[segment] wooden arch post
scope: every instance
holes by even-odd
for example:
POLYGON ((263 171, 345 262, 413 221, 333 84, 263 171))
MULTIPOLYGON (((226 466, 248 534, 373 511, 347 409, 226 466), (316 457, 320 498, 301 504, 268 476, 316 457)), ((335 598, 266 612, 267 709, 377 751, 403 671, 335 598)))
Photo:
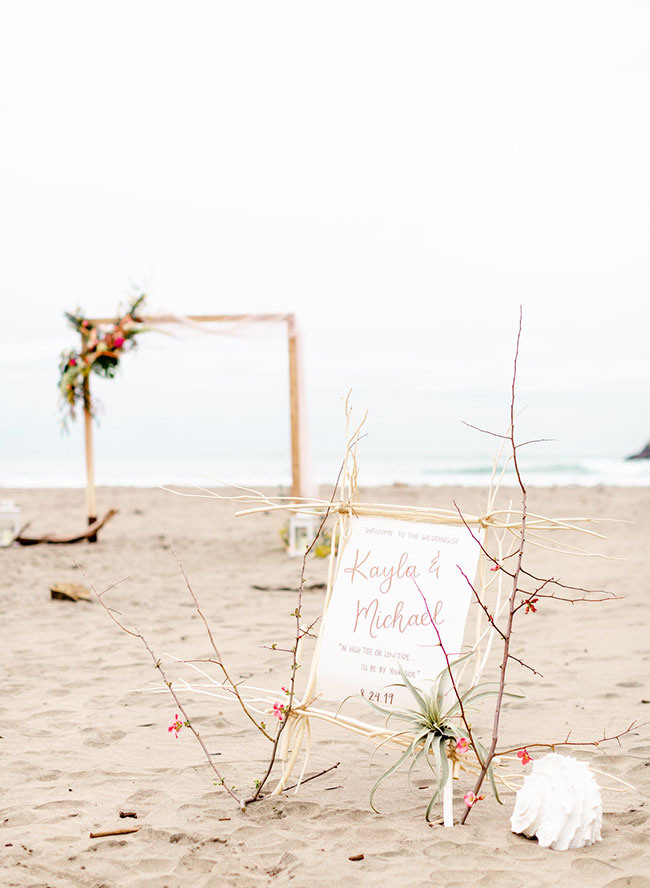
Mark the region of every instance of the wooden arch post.
POLYGON ((291 443, 292 495, 296 499, 304 495, 303 486, 304 482, 301 471, 301 465, 304 442, 301 441, 300 390, 301 378, 300 355, 295 315, 291 314, 287 318, 289 370, 290 419, 291 443))
MULTIPOLYGON (((305 480, 302 473, 302 458, 304 443, 301 439, 301 380, 302 370, 295 313, 287 314, 215 315, 202 315, 188 316, 187 320, 197 323, 235 323, 251 320, 264 323, 285 323, 287 332, 289 368, 289 389, 292 481, 291 495, 295 500, 303 496, 303 487, 305 480)), ((90 401, 89 376, 84 379, 84 415, 86 474, 86 493, 88 524, 92 526, 97 520, 97 516, 92 419, 89 407, 90 401)), ((178 323, 179 319, 171 317, 144 317, 145 323, 178 323)), ((98 326, 115 322, 113 318, 88 319, 91 324, 98 326)), ((96 542, 98 535, 94 534, 88 538, 90 542, 96 542)))

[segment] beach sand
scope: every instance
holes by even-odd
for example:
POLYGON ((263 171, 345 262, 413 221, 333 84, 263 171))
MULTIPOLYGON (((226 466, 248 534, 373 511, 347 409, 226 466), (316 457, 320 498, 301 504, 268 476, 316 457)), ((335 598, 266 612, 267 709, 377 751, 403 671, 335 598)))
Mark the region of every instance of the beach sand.
MULTIPOLYGON (((375 797, 381 815, 369 809, 369 789, 393 755, 381 750, 370 768, 372 745, 339 729, 315 726, 307 775, 341 762, 337 769, 280 798, 267 799, 241 813, 215 780, 194 737, 185 729, 177 740, 167 729, 177 712, 170 695, 141 692, 158 677, 142 642, 119 631, 97 601, 74 603, 51 599, 49 589, 56 582, 85 582, 71 559, 77 559, 99 590, 128 577, 105 596, 127 625, 140 627, 158 657, 202 658, 211 654, 204 629, 189 597, 168 540, 172 538, 211 625, 223 657, 237 679, 278 691, 287 681, 287 655, 268 649, 291 644, 295 591, 255 591, 254 585, 297 588, 301 562, 285 557, 278 531, 285 518, 277 513, 234 520, 234 506, 213 500, 181 498, 161 490, 100 488, 98 510, 120 509, 94 545, 15 547, 1 551, 2 674, 5 686, 0 712, 3 777, 0 882, 2 886, 173 888, 180 886, 332 886, 336 885, 551 886, 560 884, 637 888, 650 887, 650 728, 635 729, 618 744, 575 753, 598 768, 631 782, 637 789, 623 794, 604 790, 603 842, 580 850, 554 853, 509 831, 515 793, 504 791, 502 807, 490 795, 474 809, 466 826, 449 829, 424 822, 431 781, 423 770, 409 787, 402 773, 389 779, 375 797), (138 826, 138 833, 91 840, 89 833, 138 826), (120 812, 135 812, 138 818, 120 818, 120 812)), ((623 599, 604 603, 567 605, 545 602, 522 620, 514 651, 544 675, 541 679, 513 663, 509 680, 528 695, 505 706, 501 736, 503 744, 561 741, 570 730, 574 739, 592 740, 650 719, 650 548, 647 541, 650 489, 576 488, 531 489, 528 508, 540 514, 628 519, 601 525, 608 539, 587 545, 617 559, 562 558, 547 551, 530 551, 530 568, 580 586, 607 589, 623 599)), ((266 766, 266 742, 248 728, 236 705, 204 696, 187 698, 187 708, 230 783, 247 792, 266 766)), ((84 493, 77 490, 6 490, 19 501, 31 532, 75 532, 84 525, 84 493)), ((363 499, 450 508, 454 498, 466 512, 483 511, 484 490, 395 487, 362 492, 363 499)), ((318 616, 325 592, 314 587, 305 591, 305 620, 318 616)), ((306 586, 325 582, 326 560, 308 560, 306 586)), ((490 702, 473 720, 485 740, 490 739, 490 702)), ((187 674, 187 668, 170 664, 170 675, 187 674)))

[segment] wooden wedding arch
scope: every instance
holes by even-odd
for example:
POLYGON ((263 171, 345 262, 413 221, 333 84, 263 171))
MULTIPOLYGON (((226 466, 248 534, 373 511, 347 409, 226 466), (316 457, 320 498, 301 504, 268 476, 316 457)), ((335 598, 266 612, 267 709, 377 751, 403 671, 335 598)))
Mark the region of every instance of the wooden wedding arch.
MULTIPOLYGON (((305 478, 302 463, 305 442, 302 440, 301 415, 301 374, 299 340, 295 313, 283 314, 196 315, 179 318, 170 316, 158 317, 146 316, 142 319, 145 323, 170 324, 188 321, 198 324, 207 323, 242 323, 247 322, 285 324, 288 349, 291 452, 291 472, 292 476, 291 495, 296 500, 304 495, 305 478)), ((98 520, 97 514, 92 419, 90 407, 90 390, 89 375, 84 378, 84 416, 86 471, 86 494, 88 525, 94 525, 98 520)), ((96 326, 114 323, 114 318, 92 318, 88 321, 96 326)), ((97 533, 88 537, 90 542, 97 542, 97 533)))

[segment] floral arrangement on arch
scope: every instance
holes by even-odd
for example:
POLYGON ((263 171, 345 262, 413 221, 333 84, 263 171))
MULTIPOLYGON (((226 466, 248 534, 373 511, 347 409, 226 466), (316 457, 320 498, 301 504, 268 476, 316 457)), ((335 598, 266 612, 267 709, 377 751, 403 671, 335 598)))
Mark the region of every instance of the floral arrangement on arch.
POLYGON ((87 379, 91 371, 104 378, 113 378, 123 354, 135 348, 137 335, 151 329, 143 324, 143 319, 138 313, 144 304, 145 294, 140 294, 130 305, 124 314, 117 317, 113 323, 99 327, 84 317, 78 308, 77 313, 64 312, 69 324, 82 336, 82 346, 80 350, 70 350, 62 354, 59 366, 59 390, 61 394, 62 406, 66 411, 67 417, 74 419, 76 407, 81 404, 90 414, 94 415, 87 379))

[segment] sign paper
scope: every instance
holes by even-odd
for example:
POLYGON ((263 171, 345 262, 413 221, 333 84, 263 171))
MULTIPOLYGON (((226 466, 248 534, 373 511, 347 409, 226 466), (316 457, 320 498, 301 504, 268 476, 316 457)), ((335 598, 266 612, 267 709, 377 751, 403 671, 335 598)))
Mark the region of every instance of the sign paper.
POLYGON ((352 518, 351 533, 341 554, 339 567, 322 629, 315 690, 325 699, 338 702, 355 693, 388 708, 412 707, 412 698, 407 689, 391 686, 402 681, 398 663, 416 687, 425 690, 447 665, 431 617, 434 621, 447 654, 452 658, 460 654, 471 591, 458 566, 473 583, 479 555, 479 547, 464 527, 373 517, 352 518))

